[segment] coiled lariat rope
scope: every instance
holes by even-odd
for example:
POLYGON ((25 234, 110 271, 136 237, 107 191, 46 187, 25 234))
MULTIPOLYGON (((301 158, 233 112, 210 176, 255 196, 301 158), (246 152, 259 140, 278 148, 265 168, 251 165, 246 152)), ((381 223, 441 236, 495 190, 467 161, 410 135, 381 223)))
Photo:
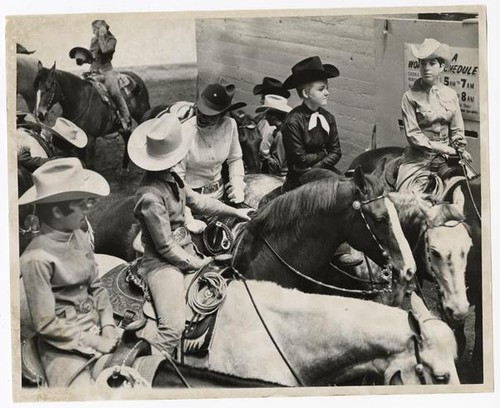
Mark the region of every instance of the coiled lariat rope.
POLYGON ((187 305, 192 309, 194 313, 204 316, 214 313, 225 300, 227 293, 227 285, 226 281, 219 272, 206 272, 203 276, 194 278, 189 287, 186 296, 187 305))

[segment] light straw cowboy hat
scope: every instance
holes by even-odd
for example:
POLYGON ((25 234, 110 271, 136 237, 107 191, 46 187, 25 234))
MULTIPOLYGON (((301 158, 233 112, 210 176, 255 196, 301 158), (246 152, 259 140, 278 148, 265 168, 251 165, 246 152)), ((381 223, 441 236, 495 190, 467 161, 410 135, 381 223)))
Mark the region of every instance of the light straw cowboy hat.
POLYGON ((48 161, 33 172, 32 177, 34 185, 23 194, 19 199, 19 205, 34 203, 51 203, 64 201, 77 200, 89 197, 103 197, 109 195, 110 191, 109 185, 105 178, 96 172, 89 170, 83 168, 81 162, 76 158, 61 158, 48 161))
POLYGON ((260 112, 269 110, 273 110, 286 113, 290 112, 292 108, 287 104, 287 99, 281 96, 269 94, 264 97, 264 104, 256 109, 256 112, 260 112))
POLYGON ((446 64, 450 63, 453 56, 452 52, 450 48, 447 44, 443 44, 436 40, 432 38, 426 38, 422 44, 414 45, 412 43, 411 48, 412 52, 417 58, 421 60, 428 59, 440 58, 444 60, 446 64))
POLYGON ((339 76, 339 71, 333 64, 323 64, 319 56, 313 56, 300 61, 291 68, 292 74, 284 81, 283 86, 284 89, 290 89, 297 88, 297 86, 320 80, 322 80, 339 76))
POLYGON ((131 135, 127 146, 130 159, 139 167, 145 170, 152 171, 159 171, 169 169, 182 160, 188 152, 193 140, 187 137, 183 137, 181 125, 177 117, 172 114, 163 114, 161 117, 152 119, 145 122, 138 126, 131 135))

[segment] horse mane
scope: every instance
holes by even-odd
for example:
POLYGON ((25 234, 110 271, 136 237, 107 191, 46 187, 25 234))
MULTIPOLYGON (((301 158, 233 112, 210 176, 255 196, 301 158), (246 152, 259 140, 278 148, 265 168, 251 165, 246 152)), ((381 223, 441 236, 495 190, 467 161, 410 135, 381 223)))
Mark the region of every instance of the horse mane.
POLYGON ((354 197, 354 186, 352 181, 348 180, 340 180, 336 177, 332 177, 311 182, 303 185, 276 198, 263 207, 258 210, 256 214, 252 219, 251 223, 253 227, 263 234, 281 234, 285 231, 293 231, 296 233, 302 230, 305 225, 311 217, 321 215, 327 213, 338 212, 345 208, 345 203, 354 197))

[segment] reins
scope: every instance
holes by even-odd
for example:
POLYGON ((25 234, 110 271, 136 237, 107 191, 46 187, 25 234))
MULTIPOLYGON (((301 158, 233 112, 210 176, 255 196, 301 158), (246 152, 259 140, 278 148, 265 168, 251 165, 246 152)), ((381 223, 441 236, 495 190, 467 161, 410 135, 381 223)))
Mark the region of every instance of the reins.
MULTIPOLYGON (((465 181, 468 192, 473 205, 474 211, 480 222, 482 222, 482 218, 477 206, 474 200, 472 193, 466 168, 465 161, 461 152, 457 152, 460 158, 460 164, 465 177, 465 181)), ((480 175, 470 166, 472 170, 475 174, 474 178, 480 175)))

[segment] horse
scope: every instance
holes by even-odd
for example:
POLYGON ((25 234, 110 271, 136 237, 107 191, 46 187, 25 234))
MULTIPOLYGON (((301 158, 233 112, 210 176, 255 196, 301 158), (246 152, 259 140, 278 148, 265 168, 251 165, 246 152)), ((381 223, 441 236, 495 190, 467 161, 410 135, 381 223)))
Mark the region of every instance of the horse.
MULTIPOLYGON (((472 359, 477 376, 477 381, 481 383, 483 378, 483 307, 482 288, 483 282, 482 261, 481 214, 481 177, 478 176, 470 180, 462 179, 448 188, 444 195, 444 201, 451 201, 454 197, 461 194, 465 195, 464 206, 464 213, 466 222, 470 225, 470 229, 472 241, 472 247, 468 255, 465 275, 466 283, 468 288, 467 295, 470 302, 475 308, 475 338, 473 350, 472 359)), ((465 328, 463 325, 455 330, 459 336, 458 341, 460 346, 465 345, 465 328)))
MULTIPOLYGON (((123 169, 127 169, 129 158, 126 147, 130 132, 122 129, 115 109, 103 100, 99 92, 91 82, 68 72, 56 69, 56 63, 49 69, 45 68, 39 61, 37 76, 35 80, 35 87, 37 94, 36 116, 43 121, 54 104, 59 103, 62 109, 62 117, 70 120, 86 132, 88 139, 88 144, 86 148, 86 164, 90 169, 95 169, 96 138, 118 131, 121 135, 125 145, 122 164, 123 169)), ((132 118, 138 123, 146 111, 150 108, 148 91, 142 79, 137 75, 131 72, 121 72, 134 80, 137 86, 131 96, 126 98, 132 118)))
MULTIPOLYGON (((262 138, 256 124, 255 120, 249 115, 242 110, 228 112, 230 113, 226 114, 237 122, 239 140, 242 150, 244 167, 247 174, 256 174, 261 173, 261 165, 259 153, 259 149, 262 138)), ((141 119, 141 123, 147 120, 160 116, 165 113, 171 113, 176 114, 181 123, 196 115, 196 105, 192 102, 180 101, 170 105, 158 105, 153 107, 145 113, 141 119)))
POLYGON ((337 177, 325 177, 305 184, 274 199, 259 209, 249 222, 242 228, 235 240, 234 265, 247 278, 261 280, 271 280, 285 287, 297 288, 305 292, 318 293, 339 293, 335 287, 340 276, 331 270, 330 262, 337 247, 346 240, 352 247, 365 253, 379 265, 391 264, 401 274, 395 278, 402 284, 412 279, 416 268, 408 243, 405 238, 394 206, 384 193, 382 185, 374 176, 365 175, 359 167, 351 180, 337 177))
MULTIPOLYGON (((95 246, 96 252, 112 255, 131 262, 136 256, 133 246, 133 241, 140 230, 140 226, 138 221, 134 216, 133 212, 134 200, 133 196, 129 196, 111 203, 109 207, 103 212, 95 227, 95 246)), ((246 184, 245 191, 245 205, 252 208, 257 208, 258 203, 265 194, 282 184, 282 180, 277 176, 261 174, 248 174, 243 178, 246 184)))
POLYGON ((29 111, 34 112, 36 101, 36 93, 34 85, 38 72, 38 67, 39 61, 37 58, 23 54, 16 54, 17 64, 17 73, 16 88, 17 94, 21 95, 25 101, 29 111))

